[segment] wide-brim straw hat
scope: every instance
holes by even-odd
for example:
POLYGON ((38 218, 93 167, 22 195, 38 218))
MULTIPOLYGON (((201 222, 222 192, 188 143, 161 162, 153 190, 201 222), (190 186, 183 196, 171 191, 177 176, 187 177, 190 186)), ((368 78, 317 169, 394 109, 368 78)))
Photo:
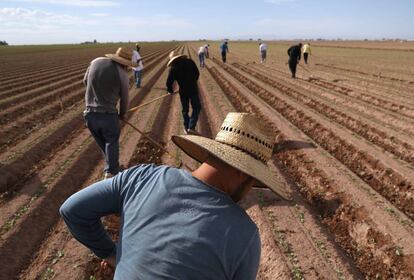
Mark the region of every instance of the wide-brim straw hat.
POLYGON ((174 61, 178 58, 182 57, 186 57, 186 55, 182 54, 177 54, 173 51, 171 51, 169 55, 169 60, 167 64, 167 67, 169 67, 173 61, 174 61))
POLYGON ((132 54, 133 54, 132 50, 131 50, 127 48, 122 47, 118 48, 115 54, 106 54, 105 56, 118 63, 127 66, 132 67, 136 67, 137 65, 137 63, 133 62, 132 59, 132 54))
POLYGON ((172 141, 189 156, 201 163, 205 161, 211 155, 236 169, 257 180, 260 187, 264 186, 269 188, 284 199, 291 199, 287 187, 277 175, 270 168, 267 164, 271 157, 273 152, 273 147, 275 139, 274 134, 270 128, 266 128, 254 115, 246 113, 229 113, 223 123, 215 139, 194 135, 181 135, 172 137, 172 141))

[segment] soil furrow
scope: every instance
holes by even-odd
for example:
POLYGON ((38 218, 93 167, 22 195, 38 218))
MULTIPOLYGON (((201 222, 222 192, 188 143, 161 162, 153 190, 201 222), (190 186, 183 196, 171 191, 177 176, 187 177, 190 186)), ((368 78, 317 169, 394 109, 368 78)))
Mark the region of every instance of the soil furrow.
MULTIPOLYGON (((256 72, 278 81, 285 83, 292 88, 325 103, 329 106, 334 107, 339 111, 346 114, 349 114, 355 118, 362 119, 373 127, 385 131, 393 138, 398 138, 414 146, 414 123, 408 118, 402 116, 395 113, 391 113, 387 110, 383 110, 379 108, 375 108, 363 101, 330 91, 326 91, 322 88, 313 84, 309 86, 297 82, 300 78, 296 79, 295 83, 287 81, 289 75, 276 69, 260 65, 260 68, 254 64, 248 64, 249 67, 253 68, 256 72), (275 73, 280 73, 283 75, 275 75, 275 73)), ((306 80, 302 81, 306 83, 310 83, 306 80)))
POLYGON ((87 63, 83 62, 84 63, 77 63, 72 66, 70 65, 60 69, 60 71, 54 71, 50 73, 43 74, 33 75, 29 77, 17 79, 13 80, 7 84, 2 84, 0 91, 0 98, 3 98, 3 93, 5 93, 9 90, 13 89, 19 92, 20 88, 25 87, 32 84, 36 84, 40 80, 44 80, 48 79, 50 83, 56 81, 55 77, 56 78, 60 78, 65 76, 69 73, 73 73, 74 76, 79 70, 83 71, 87 68, 87 63))
POLYGON ((366 76, 371 76, 375 78, 383 79, 391 81, 405 82, 406 83, 411 84, 412 81, 405 80, 392 77, 384 76, 386 75, 381 75, 381 73, 377 74, 373 74, 360 71, 336 66, 323 64, 318 63, 320 64, 316 64, 316 65, 325 67, 339 70, 347 72, 355 73, 360 74, 366 76))
POLYGON ((371 126, 334 109, 298 91, 288 87, 281 83, 237 63, 233 63, 234 66, 268 84, 286 94, 292 97, 320 113, 333 120, 375 144, 381 147, 405 161, 412 164, 414 161, 414 147, 407 143, 395 138, 389 137, 386 133, 371 126))

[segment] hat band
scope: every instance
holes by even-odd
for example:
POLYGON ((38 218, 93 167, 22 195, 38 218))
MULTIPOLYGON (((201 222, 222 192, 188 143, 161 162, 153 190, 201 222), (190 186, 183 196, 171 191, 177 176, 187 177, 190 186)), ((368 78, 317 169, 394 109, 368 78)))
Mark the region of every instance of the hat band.
POLYGON ((215 141, 219 142, 220 143, 228 146, 238 150, 246 154, 247 154, 252 157, 256 160, 257 160, 265 164, 267 164, 267 160, 266 162, 261 156, 254 154, 256 153, 250 152, 246 150, 241 147, 216 139, 215 141))
POLYGON ((119 57, 127 60, 131 60, 132 56, 133 55, 129 55, 131 54, 124 52, 126 51, 120 50, 122 51, 119 51, 115 54, 119 57))

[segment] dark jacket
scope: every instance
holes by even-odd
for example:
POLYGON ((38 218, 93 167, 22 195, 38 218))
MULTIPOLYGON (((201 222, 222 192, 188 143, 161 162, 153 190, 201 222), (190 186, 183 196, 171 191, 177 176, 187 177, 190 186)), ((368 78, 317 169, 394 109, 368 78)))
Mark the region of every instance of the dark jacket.
POLYGON ((190 96, 198 94, 198 87, 197 82, 199 78, 199 71, 196 65, 192 59, 185 57, 181 57, 174 60, 170 66, 169 73, 166 84, 168 92, 173 93, 173 84, 176 80, 180 89, 180 95, 186 96, 190 96))
POLYGON ((293 45, 295 46, 291 46, 288 50, 287 53, 289 56, 289 60, 295 61, 299 61, 301 58, 301 46, 299 45, 293 45))

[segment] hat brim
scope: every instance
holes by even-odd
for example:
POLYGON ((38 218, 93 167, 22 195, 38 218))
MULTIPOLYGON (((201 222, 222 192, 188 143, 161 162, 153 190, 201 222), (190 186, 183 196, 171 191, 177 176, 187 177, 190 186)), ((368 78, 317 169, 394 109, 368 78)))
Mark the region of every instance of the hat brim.
POLYGON ((172 56, 174 57, 170 58, 167 64, 167 67, 171 65, 172 62, 178 58, 182 57, 186 57, 186 55, 179 55, 175 56, 172 56))
POLYGON ((106 54, 105 56, 118 63, 126 66, 133 67, 137 67, 137 63, 135 63, 126 59, 123 58, 115 54, 106 54))
POLYGON ((290 195, 287 189, 287 187, 267 165, 244 152, 233 147, 205 137, 193 135, 179 135, 175 136, 172 136, 172 141, 182 150, 188 155, 200 163, 204 162, 210 154, 236 169, 252 177, 265 186, 269 188, 279 196, 290 201, 290 195))

